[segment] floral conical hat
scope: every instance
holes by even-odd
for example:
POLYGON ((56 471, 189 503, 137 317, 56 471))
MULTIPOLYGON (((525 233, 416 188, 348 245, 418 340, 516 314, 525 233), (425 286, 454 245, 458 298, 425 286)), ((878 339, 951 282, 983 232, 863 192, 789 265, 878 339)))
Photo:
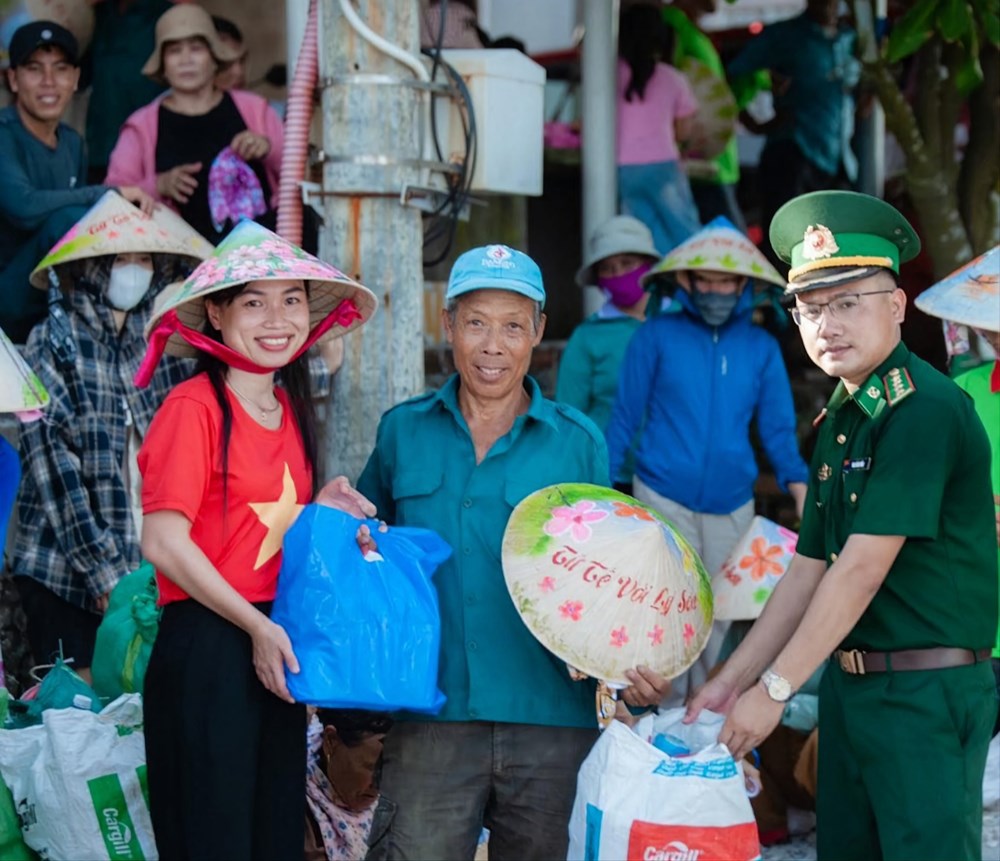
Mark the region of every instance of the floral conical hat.
POLYGON ((712 596, 709 578, 699 557, 675 527, 655 510, 616 490, 583 483, 551 485, 528 496, 517 505, 508 522, 502 545, 502 566, 510 597, 528 629, 550 651, 583 673, 616 685, 628 685, 624 672, 642 664, 665 676, 674 678, 694 663, 707 642, 713 624, 712 596))
POLYGON ((719 571, 714 574, 712 582, 716 618, 723 620, 753 620, 759 617, 764 605, 788 567, 795 552, 798 537, 796 533, 760 516, 755 516, 746 532, 731 552, 719 571))
POLYGON ((937 317, 990 332, 1000 331, 1000 246, 996 246, 921 293, 915 300, 915 306, 925 313, 937 317))
MULTIPOLYGON (((255 222, 243 220, 217 247, 213 255, 201 263, 185 281, 166 287, 158 299, 146 333, 148 338, 161 319, 174 311, 180 324, 200 334, 206 319, 204 297, 252 281, 304 280, 308 284, 310 314, 310 328, 314 329, 347 302, 358 312, 324 335, 323 340, 343 335, 366 322, 376 311, 378 300, 370 290, 327 263, 317 258, 255 222)), ((199 351, 175 331, 166 342, 166 353, 177 356, 196 356, 199 351)))
MULTIPOLYGON (((108 190, 55 245, 32 272, 30 279, 33 286, 43 290, 48 288, 48 273, 50 268, 72 262, 101 256, 128 253, 166 254, 189 258, 192 266, 211 255, 214 247, 177 214, 165 206, 158 206, 151 215, 146 215, 137 207, 127 201, 116 191, 108 190)), ((58 271, 61 286, 68 289, 74 285, 65 271, 58 271)))
POLYGON ((0 329, 0 413, 32 413, 45 407, 50 402, 48 393, 36 374, 30 369, 6 334, 0 329))
POLYGON ((657 279, 674 272, 698 269, 740 275, 763 282, 768 282, 784 288, 786 281, 778 272, 759 249, 725 217, 719 216, 694 235, 671 251, 642 278, 643 285, 647 287, 657 279))

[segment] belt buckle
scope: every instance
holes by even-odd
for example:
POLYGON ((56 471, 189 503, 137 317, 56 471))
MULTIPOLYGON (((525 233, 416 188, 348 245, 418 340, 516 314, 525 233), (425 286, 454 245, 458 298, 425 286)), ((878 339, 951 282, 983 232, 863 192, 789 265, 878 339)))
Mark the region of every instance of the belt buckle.
POLYGON ((866 671, 864 663, 864 652, 856 649, 854 650, 838 650, 837 657, 840 666, 843 671, 849 674, 865 675, 866 671))

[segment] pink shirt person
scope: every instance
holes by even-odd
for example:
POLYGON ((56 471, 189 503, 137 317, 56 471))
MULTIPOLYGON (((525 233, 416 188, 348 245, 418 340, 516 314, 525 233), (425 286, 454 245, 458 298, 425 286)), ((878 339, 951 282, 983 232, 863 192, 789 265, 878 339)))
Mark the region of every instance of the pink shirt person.
POLYGON ((631 77, 630 67, 619 57, 617 77, 617 164, 622 165, 659 163, 679 160, 679 153, 674 130, 674 122, 694 115, 698 109, 698 103, 685 76, 672 67, 658 62, 652 76, 647 83, 643 99, 634 94, 631 103, 624 96, 631 77))

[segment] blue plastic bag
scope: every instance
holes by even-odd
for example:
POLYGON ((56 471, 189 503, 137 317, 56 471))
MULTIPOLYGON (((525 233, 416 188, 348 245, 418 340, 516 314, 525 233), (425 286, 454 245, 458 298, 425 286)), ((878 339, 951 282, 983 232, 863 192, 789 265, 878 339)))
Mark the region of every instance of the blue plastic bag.
POLYGON ((287 631, 300 666, 299 674, 286 673, 287 688, 296 701, 327 708, 356 708, 380 711, 406 710, 434 714, 440 710, 445 696, 436 688, 441 631, 437 595, 431 580, 434 570, 451 555, 451 547, 432 530, 394 526, 384 533, 377 532, 377 521, 369 521, 379 552, 363 558, 355 539, 361 521, 335 509, 314 504, 306 507, 284 537, 282 566, 271 618, 287 631))

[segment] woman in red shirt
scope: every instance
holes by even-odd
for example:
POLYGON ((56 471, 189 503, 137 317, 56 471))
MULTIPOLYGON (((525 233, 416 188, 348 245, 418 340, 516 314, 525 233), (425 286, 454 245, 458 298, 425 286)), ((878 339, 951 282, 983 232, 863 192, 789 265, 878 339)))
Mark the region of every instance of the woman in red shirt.
MULTIPOLYGON (((293 703, 285 684, 285 671, 299 671, 286 631, 268 618, 278 579, 283 534, 316 491, 316 433, 304 351, 315 341, 344 333, 365 321, 375 309, 376 298, 361 285, 256 224, 244 221, 185 282, 169 289, 151 325, 149 354, 136 380, 141 384, 162 352, 199 356, 198 374, 172 391, 154 418, 138 458, 143 480, 143 553, 156 567, 163 615, 145 681, 145 724, 150 808, 161 858, 291 858, 302 854, 306 723, 304 706, 293 703)), ((371 516, 374 508, 341 477, 324 489, 324 499, 358 516, 371 516)))

